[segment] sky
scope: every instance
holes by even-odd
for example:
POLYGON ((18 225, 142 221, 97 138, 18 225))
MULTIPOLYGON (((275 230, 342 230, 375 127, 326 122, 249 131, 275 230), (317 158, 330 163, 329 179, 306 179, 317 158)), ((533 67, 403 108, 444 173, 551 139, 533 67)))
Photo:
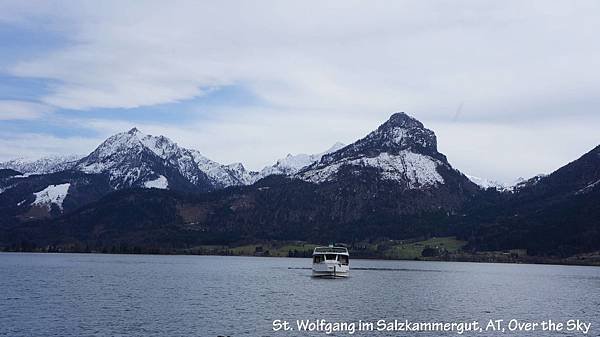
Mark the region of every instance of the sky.
POLYGON ((136 127, 144 133, 165 135, 182 146, 196 149, 220 163, 242 162, 246 168, 257 170, 290 153, 319 153, 338 141, 348 144, 368 134, 395 112, 405 111, 436 132, 439 149, 456 169, 475 176, 507 182, 557 169, 600 144, 600 39, 600 2, 594 1, 173 1, 0 1, 0 160, 59 154, 87 154, 110 135, 136 127))

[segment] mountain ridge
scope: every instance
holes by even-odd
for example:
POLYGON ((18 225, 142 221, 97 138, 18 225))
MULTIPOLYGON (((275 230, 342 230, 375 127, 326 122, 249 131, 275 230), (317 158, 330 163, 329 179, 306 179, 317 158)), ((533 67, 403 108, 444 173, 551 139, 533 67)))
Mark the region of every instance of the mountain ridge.
MULTIPOLYGON (((445 224, 450 214, 458 211, 478 190, 477 186, 449 164, 443 154, 437 152, 434 133, 419 122, 403 114, 396 114, 375 131, 350 145, 333 147, 333 152, 322 155, 319 161, 291 175, 270 175, 250 185, 232 186, 191 197, 180 194, 194 192, 184 188, 174 188, 172 177, 154 167, 158 157, 172 168, 184 156, 191 155, 162 138, 141 136, 137 129, 110 138, 94 152, 76 164, 87 174, 105 177, 114 191, 117 183, 127 183, 134 188, 150 181, 153 187, 169 186, 169 190, 161 191, 155 189, 145 192, 123 189, 74 210, 68 207, 70 200, 69 194, 64 198, 65 210, 63 215, 57 213, 60 207, 54 209, 54 216, 45 216, 41 222, 31 221, 16 232, 32 226, 59 241, 64 239, 47 232, 46 228, 55 228, 58 233, 68 228, 79 233, 78 240, 88 241, 103 240, 113 241, 128 236, 141 222, 153 227, 168 220, 170 229, 181 235, 186 231, 198 243, 238 239, 283 238, 305 239, 320 236, 331 239, 348 239, 348 235, 362 236, 375 234, 403 237, 441 230, 441 226, 422 222, 420 218, 422 214, 439 219, 441 224, 445 224), (335 168, 334 180, 312 181, 301 176, 316 168, 331 171, 335 168), (151 208, 165 201, 165 207, 158 215, 151 208), (121 216, 131 217, 126 227, 123 217, 115 220, 117 209, 121 216), (118 168, 116 176, 105 173, 108 168, 118 168), (121 174, 137 167, 136 175, 121 174), (82 226, 91 230, 82 233, 80 228, 72 226, 82 226), (110 233, 103 233, 100 228, 111 228, 110 233), (383 162, 371 159, 386 157, 387 161, 383 162), (420 173, 425 167, 428 171, 424 176, 420 173), (427 180, 429 174, 433 175, 433 180, 427 180), (151 158, 140 162, 141 157, 151 158)), ((52 180, 53 186, 65 182, 52 180)), ((30 188, 24 193, 39 192, 30 188)))
MULTIPOLYGON (((245 171, 242 164, 222 165, 207 159, 200 171, 201 154, 178 146, 167 138, 143 135, 136 129, 120 134, 81 160, 70 170, 27 176, 10 169, 0 171, 0 247, 23 247, 21 241, 37 245, 81 245, 102 248, 125 244, 143 247, 191 247, 195 245, 230 245, 275 240, 362 242, 393 240, 452 235, 468 242, 467 250, 478 251, 524 249, 530 254, 568 256, 600 249, 600 145, 549 175, 534 177, 503 193, 493 188, 482 189, 449 163, 445 155, 438 152, 436 134, 414 118, 398 112, 373 131, 349 145, 335 148, 294 173, 239 176, 247 182, 216 189, 209 180, 221 170, 245 171), (192 184, 194 175, 207 185, 200 187, 192 184)), ((297 167, 316 157, 310 157, 298 161, 297 167)))
POLYGON ((61 171, 72 168, 78 160, 84 157, 83 155, 52 155, 48 156, 44 156, 34 159, 24 158, 26 157, 12 159, 4 162, 0 162, 0 169, 12 169, 20 172, 23 174, 46 174, 61 171))

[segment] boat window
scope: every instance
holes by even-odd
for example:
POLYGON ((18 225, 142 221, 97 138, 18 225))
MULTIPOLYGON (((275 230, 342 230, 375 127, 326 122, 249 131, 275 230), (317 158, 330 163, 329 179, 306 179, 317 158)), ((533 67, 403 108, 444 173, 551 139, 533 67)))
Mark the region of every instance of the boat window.
POLYGON ((326 260, 336 260, 336 256, 338 255, 334 254, 326 254, 326 260))
POLYGON ((323 261, 324 259, 324 255, 314 255, 313 258, 313 263, 319 263, 323 261))
POLYGON ((339 261, 340 260, 342 265, 347 265, 349 264, 349 260, 348 256, 344 255, 340 255, 339 257, 339 261))
POLYGON ((325 253, 329 252, 340 253, 347 253, 347 249, 344 247, 316 247, 315 250, 316 253, 325 253))

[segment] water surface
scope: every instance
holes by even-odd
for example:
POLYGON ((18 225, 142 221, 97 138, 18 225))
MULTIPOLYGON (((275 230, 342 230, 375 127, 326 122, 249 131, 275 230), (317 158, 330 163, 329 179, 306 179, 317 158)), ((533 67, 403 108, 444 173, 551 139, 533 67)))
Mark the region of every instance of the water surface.
MULTIPOLYGON (((351 267, 364 269, 352 270, 349 279, 315 279, 309 275, 310 259, 206 256, 179 256, 1 253, 0 258, 0 336, 327 336, 323 333, 272 331, 272 322, 277 319, 290 321, 295 327, 295 321, 303 319, 345 322, 388 320, 439 321, 461 321, 499 319, 518 319, 526 321, 579 319, 593 324, 588 336, 600 336, 600 267, 399 261, 351 260, 351 267)), ((507 333, 479 335, 560 336, 585 336, 580 333, 507 333)), ((411 334, 378 332, 364 333, 356 332, 354 336, 402 336, 411 334)), ((419 336, 458 336, 455 332, 415 334, 419 336)), ((345 332, 329 336, 350 336, 345 332)))

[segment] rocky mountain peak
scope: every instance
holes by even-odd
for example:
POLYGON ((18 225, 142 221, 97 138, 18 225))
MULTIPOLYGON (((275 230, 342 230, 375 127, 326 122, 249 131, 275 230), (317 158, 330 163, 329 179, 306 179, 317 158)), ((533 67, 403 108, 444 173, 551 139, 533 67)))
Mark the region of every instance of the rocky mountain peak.
POLYGON ((403 112, 399 112, 392 115, 386 122, 382 124, 374 131, 370 133, 365 137, 350 145, 332 153, 326 155, 320 160, 325 164, 334 162, 344 158, 357 158, 366 157, 370 158, 378 156, 382 153, 387 153, 393 155, 397 155, 404 151, 425 155, 432 157, 445 162, 447 158, 437 151, 437 141, 434 132, 428 129, 419 121, 403 112))
MULTIPOLYGON (((296 174, 298 178, 315 183, 322 183, 336 180, 340 172, 357 172, 366 171, 377 172, 378 177, 383 180, 394 181, 408 189, 421 189, 443 185, 446 181, 440 172, 454 172, 448 163, 445 156, 437 151, 437 143, 435 135, 432 131, 424 127, 422 123, 405 113, 401 112, 392 114, 390 118, 376 129, 363 138, 334 152, 325 155, 317 162, 303 169, 296 174)), ((452 180, 471 183, 464 176, 454 177, 455 173, 450 173, 452 180)))
POLYGON ((305 154, 303 153, 294 155, 289 153, 283 158, 278 159, 274 165, 263 168, 256 176, 257 179, 272 175, 292 175, 304 168, 320 160, 323 155, 334 152, 346 146, 340 142, 335 142, 330 148, 323 152, 314 154, 305 154))
POLYGON ((371 143, 371 145, 378 145, 394 152, 402 150, 411 150, 414 152, 432 155, 437 154, 437 141, 434 132, 428 129, 419 121, 403 112, 394 114, 375 131, 366 137, 364 143, 371 143))
POLYGON ((19 158, 0 163, 0 169, 12 169, 27 175, 32 174, 47 174, 70 169, 75 165, 77 161, 83 157, 83 155, 51 155, 37 159, 19 158))
POLYGON ((88 173, 108 173, 113 187, 118 188, 137 186, 146 186, 146 182, 153 182, 160 178, 165 181, 165 186, 174 187, 178 181, 179 185, 186 184, 194 185, 202 190, 210 190, 227 186, 244 184, 245 168, 237 166, 233 168, 215 162, 205 157, 195 150, 190 150, 179 146, 167 137, 148 135, 143 133, 135 127, 128 131, 115 134, 107 139, 101 144, 89 155, 78 162, 77 168, 88 173))
POLYGON ((423 124, 421 122, 405 113, 406 112, 397 112, 392 114, 388 120, 381 126, 387 125, 396 127, 409 128, 414 127, 423 128, 423 124))
POLYGON ((140 132, 137 128, 138 127, 134 127, 127 132, 127 133, 132 135, 136 134, 140 132))

